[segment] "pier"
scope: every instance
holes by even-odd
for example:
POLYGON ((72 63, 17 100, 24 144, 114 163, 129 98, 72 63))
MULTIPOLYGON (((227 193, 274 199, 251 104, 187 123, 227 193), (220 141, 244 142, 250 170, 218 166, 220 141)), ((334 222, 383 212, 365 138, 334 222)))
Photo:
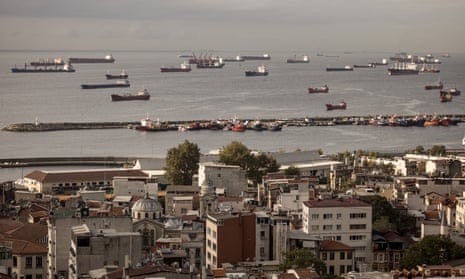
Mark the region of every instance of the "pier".
POLYGON ((135 164, 136 158, 122 157, 114 157, 107 156, 103 157, 61 157, 39 158, 4 158, 0 159, 0 168, 19 168, 23 167, 44 166, 100 166, 104 168, 111 167, 123 167, 132 166, 135 164))
MULTIPOLYGON (((246 122, 251 123, 258 121, 264 124, 278 123, 284 127, 303 127, 324 126, 347 125, 373 125, 374 120, 387 122, 392 116, 369 115, 367 116, 338 116, 316 117, 285 118, 281 119, 240 119, 241 122, 246 122)), ((53 131, 72 130, 95 129, 120 129, 135 128, 141 124, 140 121, 134 121, 126 122, 64 122, 42 123, 38 122, 32 123, 21 123, 11 124, 3 128, 2 131, 17 132, 40 132, 53 131)), ((162 123, 172 130, 187 126, 193 123, 198 123, 203 126, 213 122, 231 123, 231 119, 216 119, 214 120, 195 120, 173 121, 163 121, 162 123)), ((447 119, 451 126, 465 121, 465 114, 442 114, 440 115, 420 115, 426 119, 447 119)), ((400 120, 412 120, 417 116, 396 116, 400 120)), ((389 126, 385 123, 386 125, 374 124, 380 126, 389 126)))

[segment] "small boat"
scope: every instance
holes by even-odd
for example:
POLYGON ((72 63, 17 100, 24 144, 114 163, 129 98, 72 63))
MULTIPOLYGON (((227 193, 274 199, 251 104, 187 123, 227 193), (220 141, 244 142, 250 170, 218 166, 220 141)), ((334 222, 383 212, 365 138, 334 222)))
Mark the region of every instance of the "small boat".
POLYGON ((106 75, 105 75, 107 79, 126 79, 128 78, 128 74, 124 71, 126 70, 122 70, 119 74, 115 75, 110 74, 108 71, 106 75))
POLYGON ((246 130, 247 126, 246 124, 242 123, 236 123, 238 124, 234 124, 231 129, 234 132, 244 132, 246 130))
POLYGON ((439 80, 439 81, 433 84, 427 85, 424 86, 424 89, 427 90, 439 89, 443 89, 443 85, 442 81, 439 80))
POLYGON ((23 68, 19 68, 15 66, 14 68, 11 68, 11 72, 14 73, 59 73, 63 72, 70 73, 76 72, 75 71, 71 64, 65 63, 62 67, 54 66, 56 67, 49 68, 46 66, 42 67, 38 67, 28 68, 26 63, 23 68))
POLYGON ((346 102, 342 101, 338 104, 326 104, 327 111, 328 110, 337 110, 337 109, 341 110, 345 110, 347 106, 346 102))
POLYGON ((144 88, 144 89, 134 94, 113 94, 111 95, 112 101, 121 101, 140 100, 148 100, 150 99, 150 95, 147 89, 144 88))
POLYGON ((117 80, 116 83, 98 84, 82 84, 81 87, 83 89, 93 89, 108 88, 125 87, 129 87, 130 85, 128 80, 117 80))
POLYGON ((291 58, 287 59, 287 63, 308 63, 310 62, 309 57, 308 55, 303 55, 302 58, 297 58, 295 55, 294 58, 291 58))
POLYGON ((447 91, 440 91, 440 101, 443 102, 451 102, 453 97, 451 93, 447 91))
POLYGON ((165 67, 163 66, 160 68, 161 72, 189 72, 191 71, 191 67, 189 63, 185 62, 181 64, 180 65, 179 67, 173 66, 165 67))
POLYGON ((353 67, 349 65, 347 65, 343 67, 328 67, 327 66, 326 71, 353 71, 353 67))
POLYGON ((308 93, 328 93, 329 89, 327 85, 324 85, 324 86, 316 88, 308 88, 308 93))
POLYGON ((267 130, 270 131, 280 131, 282 130, 282 126, 281 124, 277 122, 272 122, 274 123, 270 123, 267 127, 267 130))
POLYGON ((439 119, 437 117, 433 117, 429 119, 427 119, 425 120, 424 125, 425 127, 438 126, 439 126, 439 119))
POLYGON ((461 91, 459 90, 455 87, 453 88, 449 88, 445 90, 441 90, 440 93, 443 94, 450 94, 452 96, 457 96, 461 94, 461 91))
POLYGON ((264 65, 260 65, 257 69, 256 71, 247 71, 245 72, 245 76, 266 76, 268 75, 268 71, 264 65))
POLYGON ((159 120, 153 120, 147 117, 143 119, 140 120, 141 124, 136 126, 135 129, 137 130, 151 132, 166 131, 178 129, 177 127, 171 126, 169 124, 162 122, 159 120))

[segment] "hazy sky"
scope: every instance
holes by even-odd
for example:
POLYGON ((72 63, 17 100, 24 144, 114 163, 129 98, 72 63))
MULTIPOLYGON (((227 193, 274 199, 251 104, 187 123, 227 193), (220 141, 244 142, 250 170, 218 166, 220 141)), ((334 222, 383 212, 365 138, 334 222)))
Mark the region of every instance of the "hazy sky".
POLYGON ((0 49, 67 50, 196 50, 200 49, 223 50, 253 50, 268 51, 275 50, 368 51, 408 51, 444 53, 465 52, 465 0, 182 0, 0 0, 0 49))

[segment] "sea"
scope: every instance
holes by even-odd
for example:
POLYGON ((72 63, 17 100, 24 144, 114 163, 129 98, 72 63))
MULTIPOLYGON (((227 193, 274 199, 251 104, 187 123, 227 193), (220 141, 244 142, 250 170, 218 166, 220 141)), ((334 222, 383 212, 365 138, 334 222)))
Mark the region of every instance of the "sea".
MULTIPOLYGON (((433 54, 441 60, 440 73, 423 73, 411 76, 387 76, 387 66, 372 68, 359 68, 345 72, 327 72, 325 68, 378 62, 395 54, 384 52, 332 52, 318 57, 316 51, 186 51, 0 51, 0 128, 16 123, 135 121, 148 117, 162 121, 175 120, 255 119, 274 118, 284 119, 310 117, 399 115, 434 114, 465 114, 465 96, 455 96, 452 102, 440 103, 438 90, 426 91, 423 86, 441 80, 446 86, 465 90, 465 53, 451 53, 449 58, 442 58, 441 53, 433 54), (110 54, 116 59, 114 64, 75 64, 76 73, 11 73, 10 68, 41 59, 79 57, 103 57, 110 54), (238 55, 261 55, 268 52, 272 60, 258 61, 229 62, 221 69, 194 69, 188 73, 160 73, 161 66, 177 66, 187 59, 178 55, 192 54, 231 57, 238 55), (83 90, 79 86, 85 83, 106 83, 105 73, 117 74, 123 69, 129 74, 130 88, 83 90), (152 96, 149 101, 112 102, 110 95, 114 93, 133 93, 147 87, 152 96), (262 63, 269 69, 269 75, 265 77, 245 77, 245 70, 256 70, 262 63), (310 56, 310 64, 286 64, 286 58, 300 57, 305 54, 310 56), (326 111, 325 103, 338 103, 343 100, 347 103, 347 110, 326 111), (329 94, 308 94, 307 87, 319 87, 326 84, 329 88, 329 94)), ((197 144, 204 155, 219 149, 234 141, 240 141, 250 149, 271 152, 283 152, 320 149, 326 154, 357 150, 369 150, 383 152, 402 152, 420 145, 429 148, 434 145, 444 145, 448 148, 463 148, 462 142, 465 132, 465 122, 456 126, 444 127, 422 127, 333 126, 285 127, 281 132, 253 131, 238 133, 227 131, 195 131, 143 132, 131 129, 79 130, 44 132, 14 132, 0 131, 0 158, 16 158, 94 156, 164 157, 168 150, 187 140, 197 144)), ((0 181, 24 174, 24 170, 0 169, 0 181)))

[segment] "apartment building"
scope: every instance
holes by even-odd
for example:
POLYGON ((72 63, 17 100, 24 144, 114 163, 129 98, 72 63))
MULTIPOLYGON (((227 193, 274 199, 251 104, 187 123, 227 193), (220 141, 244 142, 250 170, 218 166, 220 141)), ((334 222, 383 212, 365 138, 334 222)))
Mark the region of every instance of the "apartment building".
POLYGON ((355 249, 354 254, 354 263, 359 269, 365 270, 371 266, 372 258, 371 241, 372 243, 372 208, 371 204, 352 198, 344 199, 314 200, 304 202, 302 223, 304 232, 310 235, 317 236, 324 240, 336 240, 355 249))

